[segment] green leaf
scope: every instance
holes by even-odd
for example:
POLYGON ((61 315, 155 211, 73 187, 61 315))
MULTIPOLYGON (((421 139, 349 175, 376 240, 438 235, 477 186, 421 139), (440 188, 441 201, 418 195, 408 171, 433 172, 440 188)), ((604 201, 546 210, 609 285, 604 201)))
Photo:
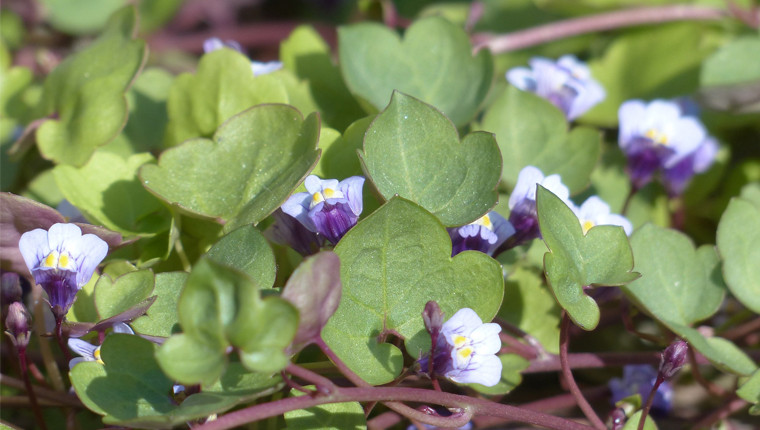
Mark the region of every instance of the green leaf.
POLYGON ((171 411, 176 407, 171 398, 172 381, 165 376, 159 367, 154 356, 157 345, 138 336, 123 334, 113 334, 106 337, 101 350, 101 357, 105 364, 94 362, 83 362, 74 366, 70 373, 72 384, 78 396, 89 409, 101 415, 107 415, 117 420, 133 419, 142 416, 160 415, 171 411))
MULTIPOLYGON (((157 68, 147 68, 137 78, 133 86, 127 94, 129 109, 129 119, 122 134, 128 141, 133 153, 154 151, 161 148, 168 120, 167 107, 167 101, 174 76, 165 70, 157 68)), ((147 4, 144 1, 141 5, 147 4)))
POLYGON ((524 166, 532 165, 541 169, 545 175, 560 174, 563 183, 575 194, 587 186, 591 174, 599 158, 601 149, 601 140, 598 131, 584 127, 577 127, 568 133, 568 124, 562 112, 549 102, 533 94, 510 86, 506 91, 501 93, 485 113, 482 124, 482 129, 494 133, 504 158, 502 172, 502 177, 511 189, 515 186, 519 172, 524 166))
POLYGON ((413 357, 430 348, 430 339, 424 328, 421 314, 427 301, 435 300, 448 317, 463 307, 473 308, 484 321, 491 321, 499 307, 503 293, 503 279, 500 264, 481 252, 463 252, 452 258, 450 237, 447 232, 434 216, 412 202, 396 196, 349 231, 334 249, 341 261, 342 298, 339 307, 322 331, 323 338, 336 354, 357 374, 371 384, 382 384, 390 381, 400 374, 403 367, 401 351, 390 343, 383 343, 379 337, 392 332, 405 339, 407 352, 413 357))
POLYGON ((742 303, 756 313, 760 313, 760 258, 760 208, 743 199, 735 198, 730 201, 728 207, 721 218, 717 233, 717 239, 718 249, 723 259, 723 272, 727 285, 735 297, 742 303))
POLYGON ((693 23, 678 23, 642 28, 637 31, 630 31, 614 40, 607 49, 603 57, 589 63, 592 74, 606 90, 607 96, 603 101, 583 116, 583 120, 606 126, 615 126, 618 121, 617 113, 620 105, 626 100, 638 98, 643 99, 666 98, 695 93, 698 87, 700 64, 713 50, 716 38, 714 31, 704 24, 693 23))
POLYGON ((365 135, 364 150, 359 154, 366 173, 386 200, 398 195, 410 199, 435 215, 447 226, 461 225, 474 221, 495 206, 498 196, 496 190, 500 175, 500 156, 498 146, 492 134, 479 132, 468 134, 461 142, 453 124, 435 108, 405 94, 394 92, 390 104, 372 123, 365 135))
MULTIPOLYGON (((318 165, 325 178, 346 178, 352 176, 363 175, 362 169, 358 153, 363 147, 364 135, 375 117, 369 116, 358 120, 350 124, 342 136, 330 145, 324 148, 318 165)), ((320 148, 323 144, 320 140, 320 148)))
POLYGON ((126 3, 126 0, 40 0, 45 7, 46 17, 52 27, 65 33, 74 35, 85 34, 90 34, 99 31, 106 23, 110 15, 115 12, 126 3))
POLYGON ((292 71, 298 78, 308 81, 316 103, 323 116, 325 124, 343 131, 353 121, 364 115, 363 111, 349 91, 340 74, 340 70, 332 63, 330 47, 311 26, 303 25, 295 29, 286 40, 281 43, 280 58, 285 68, 292 71))
POLYGON ((756 54, 760 48, 760 36, 743 36, 727 43, 707 58, 702 65, 700 79, 701 85, 706 87, 739 84, 745 84, 749 82, 760 80, 760 57, 756 54))
POLYGON ((491 395, 500 395, 507 394, 522 383, 522 376, 521 372, 529 367, 530 361, 516 354, 502 354, 498 356, 502 364, 502 378, 496 385, 489 387, 479 384, 474 383, 468 385, 477 391, 484 394, 491 395))
MULTIPOLYGON (((636 411, 626 422, 622 430, 637 430, 641 419, 642 411, 636 411)), ((644 424, 644 430, 657 430, 658 428, 652 417, 648 415, 644 424)))
POLYGON ((595 226, 584 234, 578 219, 571 209, 559 198, 544 188, 538 185, 537 198, 537 210, 541 233, 549 250, 544 256, 545 273, 557 301, 577 325, 585 330, 593 330, 599 322, 600 312, 597 303, 583 291, 585 286, 621 286, 638 278, 639 274, 633 271, 633 254, 624 231, 621 227, 604 225, 595 226))
POLYGON ((95 305, 102 320, 118 314, 136 305, 148 297, 149 297, 154 287, 154 276, 151 270, 140 270, 126 273, 113 279, 106 274, 101 275, 95 287, 94 293, 95 305))
MULTIPOLYGON (((266 103, 277 103, 294 104, 295 99, 303 98, 302 94, 290 94, 296 90, 297 82, 288 71, 280 71, 256 77, 252 73, 250 60, 239 52, 229 49, 221 49, 204 55, 199 62, 196 74, 183 74, 175 79, 170 91, 167 105, 169 117, 165 142, 168 146, 175 145, 187 139, 199 137, 209 137, 228 119, 255 105, 266 103)), ((314 109, 302 111, 308 114, 314 109)))
POLYGON ((298 326, 298 314, 296 309, 286 301, 276 296, 260 299, 260 288, 252 278, 234 269, 206 258, 197 262, 187 280, 178 304, 179 319, 184 333, 170 337, 162 346, 157 355, 160 364, 167 374, 184 384, 202 383, 206 385, 211 384, 221 376, 226 365, 226 348, 230 346, 238 348, 242 362, 249 370, 272 373, 286 366, 289 358, 282 352, 291 342, 298 326))
POLYGON ((667 325, 672 322, 686 326, 709 317, 715 313, 723 300, 725 290, 720 273, 720 262, 713 247, 705 245, 696 250, 690 239, 680 232, 647 224, 632 234, 631 243, 636 263, 635 268, 642 274, 641 278, 622 288, 623 292, 635 303, 646 312, 667 325))
MULTIPOLYGON (((360 403, 356 402, 346 402, 344 403, 333 403, 316 406, 311 408, 289 411, 284 414, 288 430, 310 430, 314 429, 329 430, 358 430, 367 428, 364 411, 360 403)), ((307 394, 294 389, 290 391, 291 396, 299 397, 307 394)), ((306 389, 313 389, 313 386, 307 386, 306 389)))
POLYGON ((706 337, 696 329, 676 323, 668 322, 665 325, 688 342, 691 347, 698 351, 720 370, 739 375, 750 375, 757 369, 757 365, 738 347, 728 340, 718 337, 706 337))
POLYGON ((144 186, 152 193, 191 216, 216 219, 227 222, 224 228, 228 231, 245 224, 257 223, 281 205, 314 166, 320 154, 316 149, 319 130, 319 119, 314 113, 305 119, 291 106, 279 105, 260 105, 252 108, 232 118, 219 128, 212 139, 195 139, 163 152, 157 165, 146 165, 141 168, 140 175, 144 186))
POLYGON ((394 89, 408 94, 434 106, 443 112, 458 127, 462 127, 473 118, 490 88, 493 70, 492 59, 488 50, 482 50, 473 57, 472 48, 467 35, 462 29, 438 16, 415 21, 406 31, 403 40, 391 29, 377 23, 362 23, 338 28, 340 66, 347 85, 353 93, 364 100, 376 111, 385 108, 394 89))
POLYGON ((549 352, 555 354, 559 354, 559 333, 560 309, 549 289, 545 287, 541 274, 529 269, 519 268, 510 274, 505 283, 505 298, 499 311, 499 317, 513 324, 539 341, 544 349, 549 352))
POLYGON ((756 405, 760 403, 760 370, 756 370, 748 380, 741 384, 739 388, 736 392, 738 396, 747 401, 756 405))
POLYGON ((134 78, 142 67, 146 55, 145 42, 134 39, 136 16, 135 7, 126 7, 116 12, 111 18, 104 33, 87 48, 69 57, 55 68, 45 81, 43 99, 40 106, 41 116, 56 115, 56 119, 47 119, 37 130, 36 135, 39 148, 43 156, 56 162, 80 166, 86 163, 96 148, 105 144, 118 135, 127 121, 128 111, 125 95, 134 78))
POLYGON ((131 327, 138 333, 147 335, 167 337, 178 331, 179 322, 177 311, 177 305, 181 290, 188 276, 187 272, 164 272, 155 275, 155 285, 151 295, 157 296, 157 300, 151 307, 148 314, 137 319, 131 323, 131 327))
POLYGON ((258 285, 263 288, 270 288, 274 284, 276 272, 276 265, 274 255, 266 240, 256 227, 249 225, 236 229, 223 237, 206 253, 206 257, 218 263, 228 266, 248 275, 257 281, 258 285))
POLYGON ((141 165, 154 162, 153 156, 147 153, 137 154, 125 159, 109 152, 97 151, 82 168, 66 165, 59 165, 52 169, 56 182, 66 199, 83 213, 90 221, 127 235, 150 235, 169 229, 169 213, 165 211, 160 201, 145 190, 137 177, 137 172, 141 165))

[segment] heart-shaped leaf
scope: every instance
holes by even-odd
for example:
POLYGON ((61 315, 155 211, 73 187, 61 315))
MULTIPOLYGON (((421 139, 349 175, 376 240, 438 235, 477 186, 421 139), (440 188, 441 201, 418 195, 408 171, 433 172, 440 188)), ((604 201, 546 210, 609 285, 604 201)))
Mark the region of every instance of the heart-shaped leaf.
POLYGON ((230 119, 217 130, 213 139, 195 139, 163 152, 157 165, 144 165, 139 173, 144 186, 155 195, 192 216, 214 218, 226 222, 225 228, 229 231, 241 225, 259 222, 277 208, 302 181, 317 161, 320 152, 316 149, 319 132, 319 120, 315 113, 304 119, 295 108, 284 105, 261 105, 252 108, 230 119))
POLYGON ((722 216, 718 229, 717 236, 718 248, 723 259, 723 272, 727 285, 731 291, 743 304, 756 313, 760 313, 760 249, 760 209, 745 199, 733 198, 722 216))
POLYGON ((272 393, 281 383, 280 378, 267 374, 251 373, 238 363, 231 364, 226 374, 216 383, 204 388, 203 392, 190 395, 178 407, 172 397, 172 382, 161 371, 155 357, 156 345, 138 336, 116 334, 107 336, 101 351, 105 365, 95 362, 78 363, 71 371, 72 384, 83 403, 92 411, 104 416, 104 423, 132 428, 144 428, 167 429, 195 419, 226 411, 240 402, 247 401, 272 393))
POLYGON ((107 336, 100 353, 104 364, 93 361, 76 364, 70 372, 72 384, 78 396, 89 409, 101 415, 108 415, 118 420, 129 419, 144 415, 161 415, 176 408, 171 398, 172 382, 161 370, 156 361, 155 352, 157 345, 138 336, 123 334, 114 334, 107 336))
POLYGON ((502 179, 512 188, 515 186, 519 172, 526 166, 531 165, 538 167, 545 175, 559 174, 563 182, 570 190, 573 195, 586 187, 600 155, 601 141, 599 131, 585 127, 575 127, 568 133, 568 124, 563 113, 549 102, 529 92, 522 91, 512 86, 500 94, 486 112, 482 124, 482 129, 494 133, 499 144, 503 157, 502 179))
MULTIPOLYGON (((755 414, 757 416, 760 410, 757 410, 760 403, 760 370, 756 370, 753 374, 747 381, 742 384, 736 392, 742 399, 754 404, 755 414)), ((753 409, 750 409, 750 413, 752 413, 753 409)))
POLYGON ((501 156, 496 142, 491 134, 480 132, 471 133, 460 140, 456 128, 447 118, 433 107, 405 94, 394 92, 390 104, 372 123, 365 135, 364 148, 360 155, 366 173, 386 200, 398 195, 413 201, 438 217, 445 226, 462 225, 473 221, 488 212, 496 203, 498 196, 496 189, 499 181, 501 156))
POLYGON ((147 153, 137 154, 125 159, 115 154, 102 151, 97 151, 85 166, 78 168, 66 165, 56 166, 53 170, 56 182, 67 200, 81 211, 90 221, 127 235, 149 235, 168 230, 170 221, 169 213, 162 207, 161 202, 143 188, 137 176, 137 172, 141 165, 154 162, 153 156, 147 153))
POLYGON ((488 50, 482 50, 473 57, 472 48, 467 35, 461 28, 437 16, 415 21, 407 30, 402 40, 395 31, 377 23, 362 23, 340 28, 338 32, 340 66, 347 85, 352 92, 368 102, 376 112, 387 105, 392 92, 396 90, 418 98, 438 108, 460 128, 468 123, 474 116, 490 88, 493 71, 492 59, 488 50))
POLYGON ((622 288, 623 292, 646 312, 665 324, 672 322, 686 326, 709 317, 715 313, 723 300, 725 289, 720 272, 720 262, 713 246, 705 245, 696 250, 690 239, 680 232, 647 224, 635 232, 631 238, 636 270, 642 274, 641 278, 622 288))
POLYGON ((286 301, 276 296, 260 298, 260 289, 252 278, 243 273, 205 257, 196 264, 187 280, 178 304, 178 313, 183 333, 169 338, 157 353, 159 363, 166 373, 182 383, 190 384, 201 383, 208 385, 217 380, 223 373, 227 362, 227 346, 238 347, 242 363, 250 370, 264 372, 274 372, 284 367, 289 361, 283 350, 291 343, 298 326, 298 311, 286 301))
POLYGON ((617 226, 601 225, 593 227, 585 235, 575 214, 561 199, 538 184, 537 197, 537 208, 540 230, 549 251, 544 256, 545 273, 557 301, 575 323, 585 330, 592 330, 598 325, 600 314, 599 307, 593 299, 584 293, 584 287, 593 286, 620 286, 637 279, 640 275, 633 271, 633 254, 627 238, 622 228, 617 226))
POLYGON ((40 109, 40 116, 56 115, 56 119, 47 119, 37 130, 36 135, 39 148, 43 156, 56 162, 80 166, 86 163, 96 148, 107 143, 119 133, 126 123, 128 111, 125 93, 143 65, 146 55, 145 41, 134 40, 137 19, 134 7, 126 7, 116 12, 109 21, 103 34, 89 47, 69 57, 58 66, 46 79, 40 109))
POLYGON ((401 351, 390 343, 383 343, 382 339, 391 333, 404 338, 408 353, 415 357, 430 347, 430 338, 425 330, 421 314, 428 301, 435 300, 448 317, 465 306, 475 310, 484 321, 491 321, 498 309, 503 295, 503 279, 501 267, 495 260, 480 252, 463 252, 452 258, 450 237, 436 217, 410 201, 396 196, 349 231, 334 249, 341 261, 342 297, 338 308, 322 331, 323 338, 336 354, 355 372, 369 383, 378 384, 389 382, 399 375, 403 367, 401 351))
POLYGON ((96 308, 102 320, 118 314, 134 306, 149 297, 154 287, 154 276, 151 270, 145 270, 133 271, 124 274, 113 279, 109 276, 105 274, 101 275, 95 287, 94 297, 96 308))
POLYGON ((196 74, 183 74, 176 78, 171 88, 167 104, 169 119, 165 141, 165 145, 175 145, 187 139, 199 137, 209 137, 228 119, 255 105, 266 103, 298 104, 298 108, 307 113, 313 111, 313 104, 308 102, 306 106, 294 102, 308 96, 292 93, 297 92, 297 82, 288 71, 281 71, 256 77, 252 73, 250 60, 238 52, 230 49, 222 49, 205 54, 200 60, 196 74))
POLYGON ((702 65, 700 75, 701 95, 700 100, 712 109, 729 110, 741 112, 750 111, 757 112, 760 107, 760 58, 757 54, 760 49, 760 37, 756 36, 740 37, 727 43, 705 60, 702 65))

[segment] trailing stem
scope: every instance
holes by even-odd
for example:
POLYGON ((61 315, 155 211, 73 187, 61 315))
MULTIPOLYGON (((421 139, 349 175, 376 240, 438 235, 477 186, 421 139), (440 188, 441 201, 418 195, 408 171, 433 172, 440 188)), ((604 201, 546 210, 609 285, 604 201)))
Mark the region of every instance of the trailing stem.
POLYGON ((569 333, 571 322, 566 312, 563 311, 562 321, 560 335, 560 359, 562 374, 566 381, 572 394, 575 398, 578 405, 588 419, 597 430, 606 430, 606 426, 593 409, 585 398, 574 380, 568 361, 569 333))
POLYGON ((18 347, 17 349, 22 378, 25 386, 30 403, 39 427, 43 430, 47 430, 47 428, 38 403, 35 392, 32 386, 27 366, 26 355, 26 347, 18 347))

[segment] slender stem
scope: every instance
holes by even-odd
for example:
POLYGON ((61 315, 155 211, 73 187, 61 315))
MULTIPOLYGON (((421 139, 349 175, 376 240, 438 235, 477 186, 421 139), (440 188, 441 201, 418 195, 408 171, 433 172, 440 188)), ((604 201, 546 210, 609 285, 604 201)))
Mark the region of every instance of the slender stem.
POLYGON ((176 251, 184 270, 189 273, 192 269, 190 262, 184 250, 180 237, 178 236, 175 241, 174 245, 175 251, 176 251))
POLYGON ((527 346, 523 344, 526 348, 531 348, 531 354, 535 357, 544 357, 549 355, 539 340, 533 336, 511 323, 498 317, 494 318, 494 322, 499 324, 503 330, 511 333, 515 336, 518 336, 527 342, 527 346))
POLYGON ((699 369, 696 354, 693 348, 688 348, 688 355, 691 366, 691 371, 692 375, 697 382, 702 386, 712 395, 719 397, 724 397, 729 393, 724 389, 717 385, 712 383, 704 378, 699 369))
POLYGON ((732 328, 721 333, 720 336, 729 340, 732 340, 746 336, 746 335, 760 331, 760 317, 758 317, 742 324, 738 326, 732 328))
POLYGON ((631 185, 628 195, 627 195, 620 213, 624 216, 627 216, 629 208, 630 205, 638 189, 635 185, 631 185))
MULTIPOLYGON (((82 404, 76 396, 67 394, 63 394, 60 392, 47 389, 42 387, 36 386, 34 389, 36 395, 41 399, 47 400, 51 402, 54 402, 60 406, 83 407, 82 404)), ((3 385, 24 390, 26 387, 23 381, 3 373, 0 377, 0 382, 3 385)))
POLYGON ((63 339, 63 333, 62 328, 63 318, 56 317, 56 330, 55 335, 59 346, 67 362, 71 361, 72 357, 63 339))
POLYGON ((384 430, 393 426, 401 422, 401 416, 394 412, 390 411, 379 414, 367 422, 367 428, 370 430, 384 430))
POLYGON ((26 355, 26 349, 25 345, 20 347, 17 347, 18 357, 21 369, 21 375, 24 382, 31 406, 39 427, 43 430, 47 430, 46 424, 42 415, 36 396, 35 392, 33 389, 27 368, 26 355))
POLYGON ((647 418, 655 397, 657 390, 664 380, 664 377, 659 373, 655 382, 650 392, 645 405, 642 412, 638 425, 637 430, 643 430, 647 418))
POLYGON ((509 418, 522 422, 551 429, 578 430, 588 430, 592 427, 569 420, 482 399, 448 393, 442 393, 424 389, 396 387, 362 387, 350 388, 338 387, 330 396, 320 396, 314 397, 306 396, 292 397, 272 402, 256 405, 229 413, 195 428, 193 430, 222 430, 279 415, 292 410, 308 408, 323 404, 350 402, 379 401, 383 402, 404 401, 427 403, 462 409, 461 413, 453 415, 456 419, 432 416, 421 413, 422 417, 413 417, 423 423, 446 427, 457 427, 464 424, 457 424, 466 418, 465 424, 474 414, 509 418))
POLYGON ((39 335, 46 332, 45 325, 45 309, 48 305, 41 299, 42 288, 36 285, 32 291, 34 303, 34 331, 37 335, 39 350, 42 357, 44 366, 51 381, 53 388, 59 391, 65 391, 64 382, 49 343, 48 339, 44 339, 39 335))
MULTIPOLYGON (((469 421, 469 417, 465 420, 454 421, 456 419, 451 417, 443 418, 437 417, 437 419, 442 421, 431 422, 432 417, 424 413, 398 402, 386 402, 385 405, 390 409, 409 418, 424 422, 425 423, 440 427, 460 427, 464 425, 469 421)), ((314 342, 323 352, 348 379, 357 386, 368 388, 372 386, 365 381, 350 369, 331 349, 320 337, 314 342)))
POLYGON ((579 407, 592 424, 597 430, 606 430, 606 426, 590 405, 579 388, 574 379, 568 363, 569 333, 571 322, 566 312, 563 311, 560 335, 560 361, 563 375, 579 407))
POLYGON ((330 380, 314 372, 297 365, 291 363, 286 367, 285 372, 314 384, 318 392, 324 394, 329 394, 335 387, 334 383, 330 380))
POLYGON ((673 5, 669 6, 632 8, 576 18, 551 23, 503 35, 480 34, 473 37, 476 51, 487 47, 494 53, 502 53, 530 47, 557 40, 579 35, 634 26, 676 21, 715 20, 723 19, 728 16, 727 12, 721 9, 688 5, 673 5))

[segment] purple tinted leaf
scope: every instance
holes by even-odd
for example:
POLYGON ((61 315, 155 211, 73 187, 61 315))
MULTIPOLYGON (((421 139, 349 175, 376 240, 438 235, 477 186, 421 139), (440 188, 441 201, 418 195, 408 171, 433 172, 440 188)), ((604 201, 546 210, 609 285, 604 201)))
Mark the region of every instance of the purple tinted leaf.
POLYGON ((329 251, 324 251, 305 259, 294 272, 285 286, 281 297, 292 303, 298 310, 300 314, 300 322, 298 331, 290 348, 292 352, 296 352, 311 342, 320 335, 322 329, 337 308, 340 302, 342 285, 340 279, 340 261, 337 255, 329 251))
POLYGON ((70 337, 80 337, 92 331, 102 331, 118 323, 127 323, 147 313, 148 310, 158 297, 154 295, 144 300, 125 311, 111 317, 100 321, 96 323, 71 323, 65 324, 70 337))

